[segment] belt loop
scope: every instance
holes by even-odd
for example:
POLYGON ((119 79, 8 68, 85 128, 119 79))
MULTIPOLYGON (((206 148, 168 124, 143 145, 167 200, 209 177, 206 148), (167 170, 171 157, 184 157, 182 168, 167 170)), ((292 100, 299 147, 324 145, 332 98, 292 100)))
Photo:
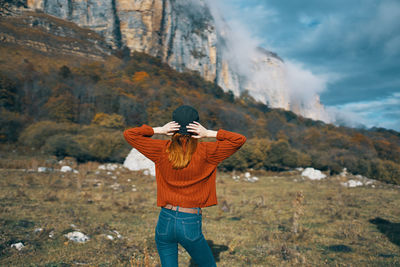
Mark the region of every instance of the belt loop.
POLYGON ((175 211, 179 212, 179 206, 177 206, 177 210, 175 211))
POLYGON ((197 215, 199 215, 200 208, 197 208, 197 215))

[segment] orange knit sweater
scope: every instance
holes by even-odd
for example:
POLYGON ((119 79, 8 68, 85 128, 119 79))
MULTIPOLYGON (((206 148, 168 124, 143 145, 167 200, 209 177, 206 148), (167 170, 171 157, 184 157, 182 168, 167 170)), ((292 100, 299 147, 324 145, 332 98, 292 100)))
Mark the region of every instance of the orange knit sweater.
POLYGON ((171 164, 168 159, 168 155, 166 149, 172 140, 162 140, 149 138, 154 134, 153 128, 145 124, 140 127, 132 128, 124 131, 124 137, 129 144, 155 163, 157 190, 157 206, 164 206, 167 204, 184 207, 205 207, 217 204, 216 187, 216 175, 217 165, 237 151, 246 142, 246 137, 240 134, 220 129, 217 131, 216 142, 199 142, 188 166, 182 169, 173 169, 171 164))

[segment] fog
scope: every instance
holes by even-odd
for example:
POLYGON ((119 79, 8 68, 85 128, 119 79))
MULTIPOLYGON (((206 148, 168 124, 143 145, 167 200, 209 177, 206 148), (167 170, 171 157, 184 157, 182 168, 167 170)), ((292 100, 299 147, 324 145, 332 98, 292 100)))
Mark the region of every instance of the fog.
MULTIPOLYGON (((241 90, 248 90, 253 97, 275 108, 280 108, 289 109, 303 116, 328 122, 332 122, 333 116, 327 112, 319 102, 319 94, 326 90, 327 78, 316 75, 302 66, 301 63, 283 59, 284 63, 272 56, 275 60, 270 64, 267 63, 267 55, 258 47, 262 47, 262 40, 251 34, 251 25, 240 20, 240 12, 239 10, 231 10, 235 7, 219 1, 206 0, 216 23, 216 27, 221 39, 223 57, 228 61, 230 66, 233 71, 238 73, 241 78, 240 82, 241 90), (239 15, 237 19, 226 20, 222 14, 230 11, 239 15)), ((263 48, 272 52, 269 48, 264 46, 263 48)))

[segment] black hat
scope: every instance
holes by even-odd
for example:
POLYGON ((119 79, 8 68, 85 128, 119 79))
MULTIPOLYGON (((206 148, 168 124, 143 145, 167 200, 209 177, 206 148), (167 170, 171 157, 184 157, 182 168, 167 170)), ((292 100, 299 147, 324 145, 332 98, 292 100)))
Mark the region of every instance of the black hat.
POLYGON ((180 130, 179 128, 178 133, 183 134, 194 134, 192 133, 187 131, 187 130, 186 126, 194 121, 199 121, 199 115, 197 111, 197 110, 190 106, 186 105, 182 105, 173 111, 172 118, 172 120, 176 122, 180 125, 180 130))

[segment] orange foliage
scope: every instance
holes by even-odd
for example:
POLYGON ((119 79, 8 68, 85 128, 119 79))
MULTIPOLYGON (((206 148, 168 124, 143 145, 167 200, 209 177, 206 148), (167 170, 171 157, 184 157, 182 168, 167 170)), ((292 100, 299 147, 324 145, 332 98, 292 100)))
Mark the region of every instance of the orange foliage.
POLYGON ((121 128, 125 126, 125 122, 123 117, 122 116, 117 114, 113 114, 97 113, 94 117, 92 121, 92 124, 95 124, 103 127, 110 128, 121 128))
POLYGON ((148 78, 149 78, 149 74, 148 73, 144 71, 142 71, 134 73, 133 77, 132 78, 133 81, 135 82, 139 82, 143 81, 148 78))
POLYGON ((364 135, 360 133, 357 133, 352 136, 351 141, 357 144, 361 145, 372 146, 372 142, 369 138, 364 135))

